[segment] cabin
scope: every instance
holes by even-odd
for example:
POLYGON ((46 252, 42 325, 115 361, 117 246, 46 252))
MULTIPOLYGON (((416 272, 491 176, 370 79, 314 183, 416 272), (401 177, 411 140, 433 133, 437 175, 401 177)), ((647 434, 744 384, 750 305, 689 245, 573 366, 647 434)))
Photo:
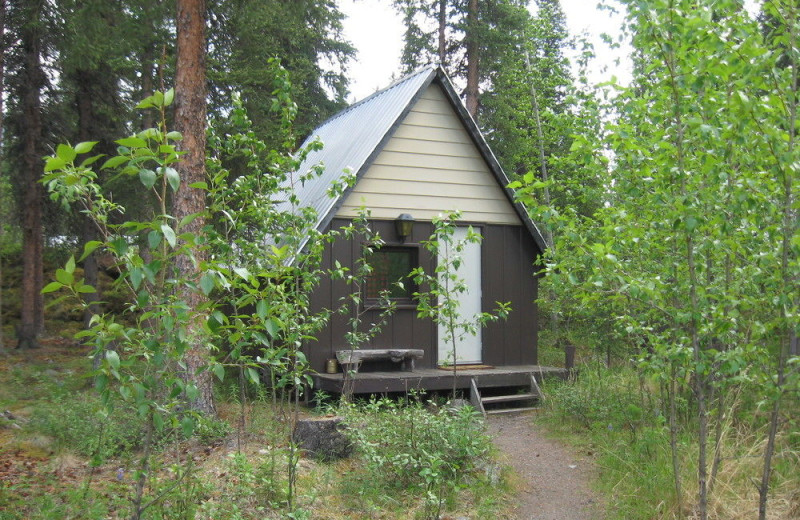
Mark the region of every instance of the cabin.
MULTIPOLYGON (((380 291, 418 265, 432 273, 437 260, 420 245, 433 233, 432 219, 447 211, 460 211, 455 238, 464 237, 469 226, 482 237, 480 243, 469 244, 463 253, 463 262, 458 272, 471 289, 459 300, 462 316, 495 309, 497 302, 510 302, 512 311, 506 320, 492 323, 457 345, 458 385, 467 388, 477 372, 484 381, 491 374, 502 376, 497 384, 518 380, 528 382, 532 372, 543 372, 537 365, 537 334, 539 319, 536 302, 538 285, 536 261, 546 247, 541 233, 507 185, 509 181, 443 69, 431 65, 410 74, 339 113, 313 131, 308 140, 320 138, 325 148, 311 153, 296 173, 302 175, 317 163, 325 166, 321 177, 297 185, 297 199, 316 210, 318 230, 338 229, 350 223, 364 207, 370 211, 370 223, 384 243, 371 259, 373 271, 362 293, 365 306, 373 306, 380 291), (355 175, 355 183, 334 198, 327 195, 329 186, 342 180, 346 174, 355 175)), ((417 317, 412 285, 407 279, 402 290, 393 290, 392 298, 397 308, 378 335, 364 348, 364 362, 356 375, 355 392, 388 392, 451 387, 453 374, 441 365, 452 364, 452 348, 442 342, 443 333, 434 321, 417 317)), ((347 316, 335 315, 304 349, 315 375, 315 387, 332 393, 341 391, 342 370, 331 374, 334 359, 347 363, 345 333, 348 329, 347 316)), ((332 268, 336 263, 352 267, 362 248, 358 241, 340 238, 325 248, 323 268, 332 268)), ((343 282, 324 278, 311 297, 313 309, 334 309, 351 289, 343 282)), ((377 319, 378 308, 364 316, 367 324, 377 319)))

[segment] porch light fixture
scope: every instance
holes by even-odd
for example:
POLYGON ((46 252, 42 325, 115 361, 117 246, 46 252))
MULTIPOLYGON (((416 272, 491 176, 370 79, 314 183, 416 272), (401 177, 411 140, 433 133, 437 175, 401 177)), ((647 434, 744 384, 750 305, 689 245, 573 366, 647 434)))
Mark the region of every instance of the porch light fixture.
POLYGON ((397 235, 401 240, 401 241, 405 242, 407 237, 411 235, 413 229, 414 219, 409 213, 404 213, 399 215, 395 221, 395 228, 397 235))

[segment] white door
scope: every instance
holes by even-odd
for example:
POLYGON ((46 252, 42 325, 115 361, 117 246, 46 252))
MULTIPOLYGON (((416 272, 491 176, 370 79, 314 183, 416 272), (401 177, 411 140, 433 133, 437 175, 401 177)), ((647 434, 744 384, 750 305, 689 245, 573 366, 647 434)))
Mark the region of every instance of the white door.
MULTIPOLYGON (((456 272, 459 278, 463 279, 468 290, 457 295, 459 321, 469 320, 476 323, 476 317, 481 311, 481 242, 474 243, 470 242, 466 244, 461 254, 461 263, 456 272)), ((455 355, 455 364, 474 364, 482 362, 482 352, 481 329, 476 326, 476 334, 464 334, 462 329, 456 330, 455 355)), ((447 327, 441 322, 438 326, 438 361, 440 365, 453 363, 453 343, 444 341, 447 335, 447 327)), ((453 242, 464 241, 467 235, 468 227, 456 227, 453 238, 453 242)), ((444 250, 442 254, 446 255, 450 252, 444 250)), ((444 281, 441 275, 439 281, 444 281)))

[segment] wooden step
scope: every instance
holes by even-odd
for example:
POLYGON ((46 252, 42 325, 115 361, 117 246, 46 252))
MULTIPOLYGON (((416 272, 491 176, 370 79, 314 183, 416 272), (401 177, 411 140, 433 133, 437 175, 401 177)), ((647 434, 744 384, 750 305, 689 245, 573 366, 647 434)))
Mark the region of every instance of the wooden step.
POLYGON ((518 394, 506 395, 486 397, 482 397, 482 402, 485 404, 519 401, 526 400, 538 399, 538 395, 534 393, 522 393, 518 394))
POLYGON ((508 408, 487 410, 485 415, 496 415, 503 414, 520 413, 524 412, 537 410, 537 407, 522 407, 518 408, 508 408))

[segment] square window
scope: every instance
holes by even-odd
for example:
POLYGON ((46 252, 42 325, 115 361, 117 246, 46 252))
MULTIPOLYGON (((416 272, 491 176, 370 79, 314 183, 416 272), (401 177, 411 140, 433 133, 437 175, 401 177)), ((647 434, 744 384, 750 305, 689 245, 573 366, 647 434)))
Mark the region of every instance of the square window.
POLYGON ((416 290, 416 286, 407 275, 418 266, 418 249, 414 247, 385 246, 374 251, 368 260, 372 270, 366 281, 365 295, 366 299, 380 299, 382 291, 388 291, 389 297, 394 300, 411 300, 413 294, 416 290), (398 286, 396 282, 402 282, 403 287, 398 286))

